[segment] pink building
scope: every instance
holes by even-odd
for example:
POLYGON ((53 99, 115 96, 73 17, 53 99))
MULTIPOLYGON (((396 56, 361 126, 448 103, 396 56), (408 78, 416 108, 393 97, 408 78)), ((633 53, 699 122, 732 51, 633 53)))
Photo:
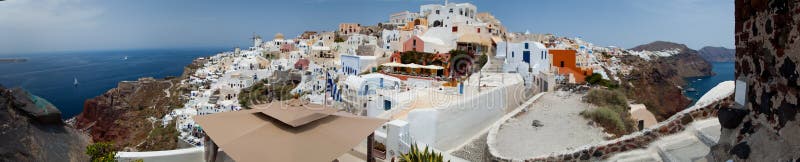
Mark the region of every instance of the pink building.
POLYGON ((421 38, 417 36, 413 36, 413 37, 409 39, 403 43, 403 48, 402 52, 410 51, 425 52, 425 48, 424 42, 421 38))

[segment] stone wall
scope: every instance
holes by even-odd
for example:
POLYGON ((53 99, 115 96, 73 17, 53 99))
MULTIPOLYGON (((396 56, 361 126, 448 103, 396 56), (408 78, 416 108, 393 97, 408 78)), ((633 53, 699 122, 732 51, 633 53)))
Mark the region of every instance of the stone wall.
MULTIPOLYGON (((695 121, 715 117, 720 109, 726 109, 734 103, 731 89, 729 95, 721 99, 702 105, 697 105, 680 112, 668 119, 659 123, 655 127, 624 136, 617 139, 597 144, 584 146, 578 149, 560 153, 558 154, 544 155, 524 160, 527 161, 571 161, 600 160, 608 158, 615 154, 636 149, 645 148, 651 143, 662 137, 681 132, 691 123, 695 121)), ((492 155, 493 161, 519 161, 519 159, 510 159, 498 156, 493 151, 492 155)))
POLYGON ((787 161, 800 158, 800 123, 796 119, 798 108, 798 74, 800 58, 800 16, 800 0, 735 0, 736 73, 737 81, 747 86, 737 86, 737 98, 742 95, 742 101, 738 100, 736 107, 719 111, 719 116, 722 129, 720 140, 717 146, 712 147, 711 157, 718 161, 732 160, 769 161, 787 161))

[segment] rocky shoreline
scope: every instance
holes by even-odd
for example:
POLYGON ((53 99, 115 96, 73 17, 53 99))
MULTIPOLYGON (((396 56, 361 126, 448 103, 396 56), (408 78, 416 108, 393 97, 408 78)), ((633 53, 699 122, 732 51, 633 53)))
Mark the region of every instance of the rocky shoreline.
POLYGON ((84 153, 86 148, 90 141, 87 135, 63 123, 61 116, 60 111, 51 104, 45 100, 20 88, 8 89, 0 86, 0 124, 0 143, 3 147, 0 150, 0 161, 89 161, 89 157, 84 153))

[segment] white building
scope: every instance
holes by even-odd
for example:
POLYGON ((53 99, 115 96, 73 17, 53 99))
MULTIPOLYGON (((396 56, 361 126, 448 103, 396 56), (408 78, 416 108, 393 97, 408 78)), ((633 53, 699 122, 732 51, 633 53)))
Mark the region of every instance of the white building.
POLYGON ((361 64, 360 57, 355 55, 341 55, 341 72, 346 75, 357 75, 360 73, 361 69, 361 64))
POLYGON ((262 42, 262 38, 258 35, 254 35, 253 40, 253 46, 251 47, 255 47, 257 48, 261 46, 262 42))
MULTIPOLYGON (((499 42, 497 44, 497 52, 496 57, 505 59, 503 67, 504 72, 518 73, 522 76, 527 88, 531 85, 546 85, 544 84, 538 84, 536 79, 540 79, 547 78, 551 72, 550 70, 551 66, 551 57, 546 47, 541 43, 530 41, 524 41, 519 43, 499 42)), ((545 87, 549 87, 554 82, 549 82, 545 87)), ((549 80, 548 78, 543 80, 549 80)))
POLYGON ((410 22, 419 17, 419 13, 416 13, 408 11, 404 11, 402 12, 394 13, 390 15, 389 22, 389 24, 393 24, 397 25, 402 26, 409 22, 410 22))
POLYGON ((469 25, 472 24, 477 23, 475 16, 477 12, 477 8, 475 5, 468 3, 447 3, 444 5, 438 4, 434 4, 422 5, 420 8, 420 15, 426 17, 428 21, 429 27, 441 27, 450 28, 457 24, 465 24, 469 25))
POLYGON ((381 36, 382 44, 381 48, 382 48, 387 51, 397 51, 401 49, 402 47, 398 45, 401 39, 400 31, 396 30, 385 30, 385 28, 382 32, 381 36), (392 43, 393 44, 395 44, 393 49, 392 43))

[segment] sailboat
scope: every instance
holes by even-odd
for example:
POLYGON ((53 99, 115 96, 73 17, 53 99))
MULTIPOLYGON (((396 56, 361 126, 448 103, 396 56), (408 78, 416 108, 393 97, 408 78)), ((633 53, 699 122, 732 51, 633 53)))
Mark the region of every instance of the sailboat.
POLYGON ((128 58, 128 56, 125 56, 123 60, 127 60, 128 58))
POLYGON ((75 77, 74 80, 74 86, 77 87, 79 83, 77 79, 77 77, 75 77))

